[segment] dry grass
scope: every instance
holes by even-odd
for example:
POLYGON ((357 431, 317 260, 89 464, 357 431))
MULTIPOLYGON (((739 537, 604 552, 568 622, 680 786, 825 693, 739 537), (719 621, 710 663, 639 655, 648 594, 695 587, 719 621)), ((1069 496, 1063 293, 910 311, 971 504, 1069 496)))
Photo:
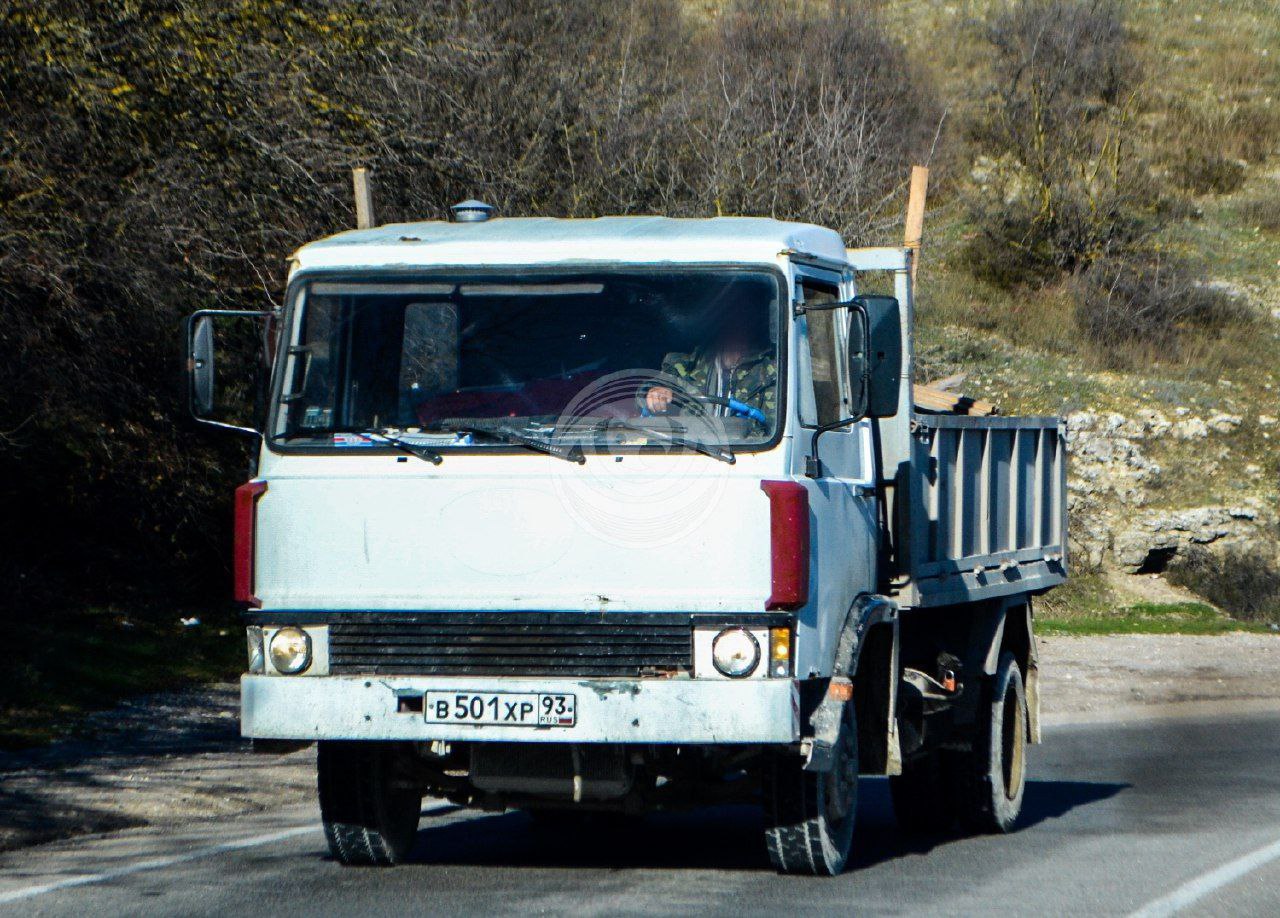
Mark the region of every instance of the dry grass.
POLYGON ((1241 223, 1258 231, 1273 234, 1280 233, 1280 194, 1273 190, 1271 193, 1248 198, 1240 203, 1237 212, 1241 223))
POLYGON ((1227 0, 1209 5, 1189 0, 1147 0, 1132 5, 1131 21, 1135 36, 1145 50, 1144 63, 1151 75, 1152 142, 1167 153, 1166 162, 1173 162, 1182 151, 1191 150, 1210 161, 1258 163, 1275 153, 1280 135, 1280 108, 1275 97, 1280 94, 1280 11, 1271 0, 1227 0))

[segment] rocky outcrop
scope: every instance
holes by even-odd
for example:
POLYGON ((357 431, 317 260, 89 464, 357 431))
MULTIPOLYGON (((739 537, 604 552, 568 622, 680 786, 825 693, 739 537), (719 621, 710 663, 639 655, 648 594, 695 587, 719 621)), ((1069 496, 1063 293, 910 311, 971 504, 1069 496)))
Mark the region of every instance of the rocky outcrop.
MULTIPOLYGON (((1203 440, 1233 431, 1243 423, 1242 417, 1217 411, 1201 418, 1182 407, 1170 416, 1148 408, 1129 416, 1116 413, 1075 412, 1067 417, 1067 447, 1069 455, 1069 504, 1071 519, 1071 546, 1076 558, 1088 566, 1117 566, 1133 572, 1158 572, 1189 546, 1216 543, 1245 545, 1262 538, 1275 521, 1275 511, 1257 498, 1243 499, 1238 506, 1204 505, 1173 509, 1148 508, 1151 490, 1164 470, 1144 452, 1150 441, 1168 436, 1183 440, 1203 440)), ((1205 452, 1204 475, 1221 474, 1219 453, 1205 452)), ((1242 474, 1256 478, 1262 471, 1256 466, 1242 474)))
POLYGON ((1141 513, 1116 535, 1112 549, 1115 560, 1120 566, 1135 572, 1156 572, 1163 569, 1179 552, 1192 545, 1204 545, 1224 540, 1232 542, 1247 541, 1253 535, 1260 508, 1254 506, 1223 507, 1207 506, 1184 510, 1141 513))

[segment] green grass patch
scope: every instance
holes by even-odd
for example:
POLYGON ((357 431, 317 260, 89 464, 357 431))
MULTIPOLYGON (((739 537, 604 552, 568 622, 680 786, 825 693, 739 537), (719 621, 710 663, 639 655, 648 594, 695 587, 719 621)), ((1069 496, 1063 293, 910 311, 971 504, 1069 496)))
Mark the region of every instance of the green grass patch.
POLYGON ((127 696, 171 689, 194 683, 234 677, 244 668, 243 631, 229 621, 184 628, 176 619, 164 622, 132 620, 107 612, 58 617, 53 623, 0 623, 0 640, 9 651, 0 667, 0 748, 12 749, 41 745, 72 731, 87 712, 110 707, 127 696))
POLYGON ((1037 617, 1037 631, 1047 635, 1150 634, 1218 634, 1236 631, 1266 631, 1265 626, 1237 621, 1223 615, 1207 604, 1195 602, 1173 603, 1140 603, 1108 611, 1090 611, 1077 614, 1037 617))

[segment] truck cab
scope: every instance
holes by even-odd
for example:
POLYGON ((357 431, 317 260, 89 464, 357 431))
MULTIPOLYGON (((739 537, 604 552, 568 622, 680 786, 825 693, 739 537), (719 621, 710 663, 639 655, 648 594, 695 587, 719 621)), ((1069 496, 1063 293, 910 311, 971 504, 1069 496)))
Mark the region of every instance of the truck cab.
POLYGON ((759 218, 495 218, 475 207, 464 220, 401 224, 348 232, 304 246, 293 257, 283 308, 257 316, 197 313, 186 324, 193 413, 216 424, 212 343, 218 322, 263 321, 270 369, 265 415, 242 427, 261 437, 255 476, 236 492, 235 584, 248 634, 248 671, 242 678, 242 732, 255 739, 317 741, 321 811, 333 854, 345 864, 389 864, 407 856, 425 794, 480 808, 563 814, 676 808, 740 798, 765 805, 765 844, 780 871, 839 873, 851 851, 858 774, 892 774, 900 819, 921 830, 959 819, 977 830, 1008 831, 1020 807, 1025 743, 1037 739, 1031 597, 1065 578, 1062 447, 1058 420, 927 416, 913 408, 911 252, 904 249, 848 250, 833 230, 759 218), (861 292, 873 274, 886 277, 893 296, 861 292))

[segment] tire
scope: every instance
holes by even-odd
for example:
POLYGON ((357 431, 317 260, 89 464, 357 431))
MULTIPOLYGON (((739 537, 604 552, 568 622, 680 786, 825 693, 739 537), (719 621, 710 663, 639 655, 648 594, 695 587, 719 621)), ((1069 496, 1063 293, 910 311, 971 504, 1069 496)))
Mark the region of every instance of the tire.
POLYGON ((953 753, 954 759, 943 764, 950 787, 949 795, 964 827, 972 833, 1008 833, 1012 830, 1021 811, 1025 786, 1027 731, 1027 707, 1021 671, 1012 653, 1003 653, 995 675, 985 686, 973 745, 969 752, 953 753))
POLYGON ((763 773, 766 848, 773 866, 782 873, 833 876, 842 872, 850 856, 856 815, 858 758, 856 723, 853 704, 846 702, 834 751, 835 761, 832 770, 826 774, 804 771, 801 757, 781 752, 766 752, 763 773))
POLYGON ((889 784, 894 811, 900 830, 909 836, 933 836, 947 834, 955 825, 955 810, 947 796, 939 753, 933 752, 903 764, 903 774, 890 777, 889 784))
POLYGON ((323 824, 330 851, 335 859, 347 866, 389 866, 403 862, 413 844, 421 810, 421 793, 407 786, 398 776, 397 766, 405 752, 399 744, 384 742, 323 741, 318 744, 317 767, 319 800, 323 824))

